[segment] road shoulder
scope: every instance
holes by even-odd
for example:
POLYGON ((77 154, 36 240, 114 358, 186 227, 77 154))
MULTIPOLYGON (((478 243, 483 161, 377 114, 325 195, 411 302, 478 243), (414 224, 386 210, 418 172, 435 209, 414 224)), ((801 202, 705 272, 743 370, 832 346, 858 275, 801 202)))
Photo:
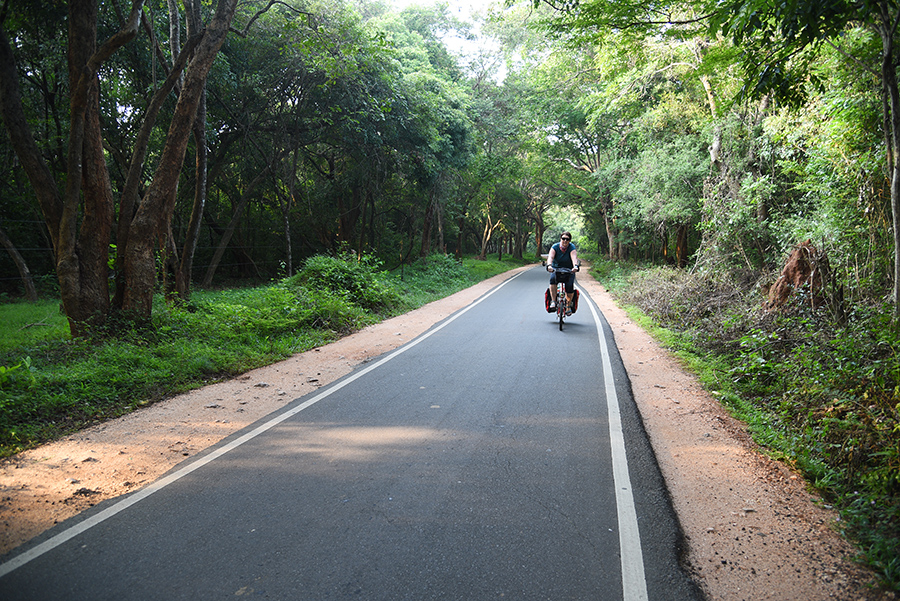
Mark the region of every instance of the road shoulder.
POLYGON ((855 550, 833 530, 839 516, 822 505, 819 498, 809 492, 804 480, 781 463, 770 459, 760 452, 742 423, 732 418, 681 364, 621 310, 603 287, 585 273, 579 275, 579 284, 599 306, 610 325, 631 383, 635 398, 688 545, 684 565, 711 600, 835 600, 894 599, 894 595, 879 593, 870 587, 874 574, 849 560, 855 550))

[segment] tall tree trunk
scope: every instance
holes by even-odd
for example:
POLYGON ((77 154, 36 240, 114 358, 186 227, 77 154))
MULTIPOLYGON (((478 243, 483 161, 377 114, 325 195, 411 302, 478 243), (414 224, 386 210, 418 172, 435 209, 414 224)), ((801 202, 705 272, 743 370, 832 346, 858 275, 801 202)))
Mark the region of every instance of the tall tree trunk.
POLYGON ((534 216, 535 229, 534 232, 536 245, 535 254, 535 259, 540 259, 543 251, 543 238, 546 228, 543 216, 543 211, 536 210, 534 216))
POLYGON ((98 13, 96 0, 73 0, 69 3, 68 66, 70 89, 70 115, 66 186, 62 201, 55 246, 61 299, 73 336, 84 335, 91 327, 103 325, 108 315, 110 304, 108 285, 108 256, 114 209, 113 197, 103 147, 99 113, 99 83, 97 72, 104 60, 136 35, 142 2, 135 3, 127 25, 98 50, 96 43, 98 13))
POLYGON ((604 210, 604 221, 609 247, 609 259, 616 262, 619 258, 619 245, 617 241, 617 237, 613 220, 611 219, 607 210, 604 210))
POLYGON ((149 322, 152 311, 152 299, 155 281, 154 247, 168 223, 175 207, 170 202, 183 163, 188 140, 203 93, 208 73, 219 50, 224 42, 235 13, 237 0, 220 0, 214 17, 207 27, 187 70, 157 170, 133 221, 126 249, 125 265, 126 271, 123 311, 139 322, 149 322))
POLYGON ((487 250, 494 231, 502 225, 502 221, 493 222, 492 218, 488 215, 486 216, 481 239, 481 249, 477 259, 482 260, 486 260, 487 250))
POLYGON ((885 31, 882 35, 883 44, 882 77, 884 87, 890 100, 891 122, 891 152, 889 156, 894 159, 889 166, 892 214, 893 220, 894 255, 893 292, 893 315, 896 323, 900 318, 900 163, 897 159, 900 155, 900 92, 898 84, 893 52, 894 28, 889 26, 892 22, 889 11, 884 8, 886 14, 885 23, 885 31))
MULTIPOLYGON (((180 53, 181 49, 181 34, 180 17, 177 0, 167 0, 167 5, 169 17, 169 47, 173 62, 180 53)), ((180 86, 182 78, 179 78, 179 86, 180 86)))
MULTIPOLYGON (((713 165, 718 165, 721 151, 722 141, 722 125, 716 122, 713 131, 713 138, 709 148, 710 160, 713 165)), ((701 75, 699 78, 707 96, 707 100, 710 111, 711 117, 715 122, 718 116, 718 110, 716 97, 709 78, 707 75, 701 75)))
POLYGON ((32 302, 38 300, 36 289, 29 269, 25 261, 11 240, 6 234, 2 228, 0 228, 0 243, 4 246, 16 265, 23 283, 27 299, 32 302))
POLYGON ((208 153, 206 133, 206 91, 204 83, 204 89, 202 93, 197 115, 194 125, 194 134, 196 149, 195 181, 194 200, 180 263, 175 275, 175 290, 181 303, 190 299, 190 286, 194 256, 197 248, 207 193, 208 153))
POLYGON ((435 208, 438 236, 437 247, 440 253, 446 253, 446 245, 444 235, 444 213, 443 208, 438 200, 435 204, 435 208))
POLYGON ((207 287, 211 284, 216 270, 221 259, 230 242, 238 223, 252 196, 253 192, 269 171, 269 167, 266 167, 255 177, 245 189, 230 221, 223 234, 219 244, 211 260, 201 285, 207 287))
POLYGON ((676 235, 676 263, 679 268, 685 268, 687 265, 688 243, 688 224, 682 223, 677 226, 676 235))
POLYGON ((420 257, 424 258, 430 253, 431 247, 431 236, 432 224, 435 212, 434 188, 433 186, 429 192, 429 201, 424 216, 424 220, 422 228, 422 233, 420 253, 420 257))
POLYGON ((116 242, 119 251, 116 256, 116 287, 113 304, 116 309, 121 310, 124 304, 125 286, 125 257, 131 225, 134 218, 139 196, 139 189, 144 173, 144 165, 151 137, 159 112, 172 90, 180 87, 183 71, 193 50, 202 38, 199 34, 190 38, 178 55, 163 85, 155 93, 149 104, 136 139, 131 162, 121 197, 116 242))

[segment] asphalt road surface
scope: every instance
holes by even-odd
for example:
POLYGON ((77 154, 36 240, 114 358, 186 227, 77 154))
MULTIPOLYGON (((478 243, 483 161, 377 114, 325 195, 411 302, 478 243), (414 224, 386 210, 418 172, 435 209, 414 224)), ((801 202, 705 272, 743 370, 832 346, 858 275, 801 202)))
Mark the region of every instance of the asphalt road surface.
POLYGON ((377 600, 690 600, 701 596, 678 565, 679 529, 608 327, 584 292, 578 310, 562 331, 542 304, 548 273, 537 267, 508 280, 407 345, 363 365, 348 376, 305 397, 186 462, 143 490, 102 504, 62 524, 10 554, 0 566, 0 600, 226 599, 233 598, 300 600, 350 599, 377 600))

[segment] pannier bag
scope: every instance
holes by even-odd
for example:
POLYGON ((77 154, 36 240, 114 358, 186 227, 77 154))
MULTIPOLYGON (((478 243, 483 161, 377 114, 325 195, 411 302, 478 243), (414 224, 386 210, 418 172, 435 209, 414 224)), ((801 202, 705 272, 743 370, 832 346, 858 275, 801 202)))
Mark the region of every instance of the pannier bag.
MULTIPOLYGON (((573 297, 572 302, 571 312, 574 314, 577 310, 580 296, 580 290, 575 289, 573 297)), ((545 309, 549 314, 555 310, 550 308, 551 304, 551 297, 549 289, 545 289, 545 309)))

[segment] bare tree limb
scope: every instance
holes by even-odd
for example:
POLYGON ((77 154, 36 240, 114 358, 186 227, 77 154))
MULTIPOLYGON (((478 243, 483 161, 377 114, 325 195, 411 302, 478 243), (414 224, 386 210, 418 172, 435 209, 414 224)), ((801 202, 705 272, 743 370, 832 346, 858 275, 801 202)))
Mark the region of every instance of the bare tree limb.
POLYGON ((230 32, 235 34, 242 38, 246 38, 250 29, 257 19, 270 10, 276 4, 285 7, 290 11, 298 15, 304 15, 310 18, 314 17, 313 13, 303 11, 280 0, 270 0, 266 6, 253 15, 247 23, 242 31, 235 28, 234 27, 230 28, 230 32))

